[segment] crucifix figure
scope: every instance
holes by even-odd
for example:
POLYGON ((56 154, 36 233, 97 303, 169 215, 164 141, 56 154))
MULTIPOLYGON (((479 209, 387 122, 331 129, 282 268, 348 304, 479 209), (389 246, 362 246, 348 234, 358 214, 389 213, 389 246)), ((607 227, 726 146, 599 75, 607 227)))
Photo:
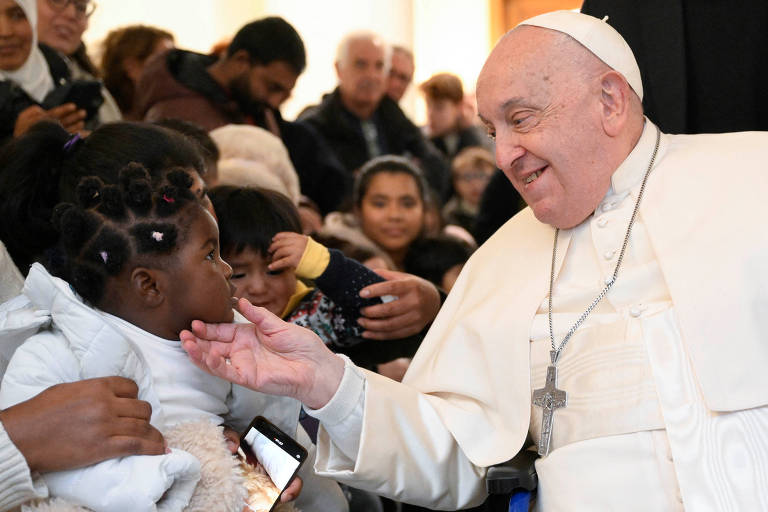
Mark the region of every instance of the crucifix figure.
POLYGON ((555 409, 567 406, 567 394, 564 390, 557 389, 557 367, 553 364, 547 367, 547 374, 544 388, 534 390, 533 397, 533 404, 543 408, 542 426, 540 438, 538 446, 538 454, 542 456, 548 455, 553 425, 553 416, 555 409))

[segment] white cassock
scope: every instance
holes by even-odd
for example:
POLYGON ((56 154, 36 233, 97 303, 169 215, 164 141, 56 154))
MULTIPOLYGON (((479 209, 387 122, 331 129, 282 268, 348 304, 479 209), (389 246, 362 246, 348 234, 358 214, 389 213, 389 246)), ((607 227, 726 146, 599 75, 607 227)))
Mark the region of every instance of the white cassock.
MULTIPOLYGON (((559 388, 569 392, 567 408, 556 410, 550 454, 536 463, 539 479, 538 508, 553 510, 768 510, 768 230, 764 225, 768 187, 768 133, 735 134, 682 136, 664 134, 616 284, 570 340, 559 361, 559 388)), ((340 390, 327 406, 314 413, 322 422, 315 468, 322 474, 407 502, 448 509, 467 507, 484 499, 484 467, 508 460, 521 449, 528 433, 537 441, 541 426, 541 409, 531 406, 531 390, 543 386, 549 355, 547 301, 554 228, 538 223, 528 208, 504 226, 469 260, 401 385, 348 365, 340 390)), ((592 216, 576 228, 559 233, 553 307, 553 324, 557 343, 596 296, 612 273, 655 141, 656 127, 648 120, 640 141, 612 177, 611 189, 592 216)))

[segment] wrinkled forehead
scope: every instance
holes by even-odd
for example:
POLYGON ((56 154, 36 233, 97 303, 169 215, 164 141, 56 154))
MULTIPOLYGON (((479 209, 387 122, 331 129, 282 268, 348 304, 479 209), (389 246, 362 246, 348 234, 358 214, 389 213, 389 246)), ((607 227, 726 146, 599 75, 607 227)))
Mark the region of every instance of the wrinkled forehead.
POLYGON ((542 108, 547 104, 578 95, 580 91, 589 86, 589 76, 596 77, 610 68, 582 45, 566 34, 558 31, 534 26, 522 25, 507 33, 490 54, 478 78, 476 93, 479 115, 485 120, 490 108, 500 111, 515 103, 542 108))
POLYGON ((560 38, 556 31, 528 26, 521 26, 507 33, 491 52, 482 69, 478 79, 476 91, 477 102, 481 116, 485 116, 484 112, 501 101, 505 102, 516 98, 524 100, 532 96, 539 96, 550 91, 553 85, 564 80, 564 74, 567 70, 563 59, 556 52, 560 38))

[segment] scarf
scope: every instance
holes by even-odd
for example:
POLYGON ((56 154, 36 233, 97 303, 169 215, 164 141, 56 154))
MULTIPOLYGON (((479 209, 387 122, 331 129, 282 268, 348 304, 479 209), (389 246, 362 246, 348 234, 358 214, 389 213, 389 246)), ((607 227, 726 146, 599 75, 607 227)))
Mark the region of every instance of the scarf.
POLYGON ((0 78, 14 82, 18 85, 32 98, 37 102, 41 102, 49 92, 54 89, 54 85, 47 62, 37 45, 37 13, 36 0, 15 0, 25 13, 33 34, 30 53, 22 66, 14 71, 0 70, 0 78))

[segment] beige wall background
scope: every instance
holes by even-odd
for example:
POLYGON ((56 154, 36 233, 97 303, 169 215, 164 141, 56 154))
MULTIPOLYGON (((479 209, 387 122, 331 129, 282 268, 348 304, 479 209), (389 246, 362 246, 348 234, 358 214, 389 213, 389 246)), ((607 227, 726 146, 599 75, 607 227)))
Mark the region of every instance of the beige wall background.
MULTIPOLYGON (((369 29, 381 34, 386 40, 412 48, 416 59, 415 84, 423 82, 436 72, 453 72, 461 77, 466 90, 473 92, 477 76, 491 47, 489 2, 481 0, 170 0, 98 0, 98 6, 90 20, 90 26, 84 37, 90 51, 98 58, 100 42, 111 29, 126 25, 140 23, 157 26, 173 33, 178 47, 206 53, 216 43, 233 35, 239 27, 252 20, 269 15, 282 16, 294 26, 303 38, 307 50, 308 66, 297 83, 293 96, 283 107, 283 115, 290 120, 304 107, 318 102, 323 93, 331 91, 337 82, 333 65, 337 45, 342 35, 352 30, 369 29)), ((413 85, 402 100, 402 106, 417 124, 424 124, 425 112, 423 100, 413 85)))

